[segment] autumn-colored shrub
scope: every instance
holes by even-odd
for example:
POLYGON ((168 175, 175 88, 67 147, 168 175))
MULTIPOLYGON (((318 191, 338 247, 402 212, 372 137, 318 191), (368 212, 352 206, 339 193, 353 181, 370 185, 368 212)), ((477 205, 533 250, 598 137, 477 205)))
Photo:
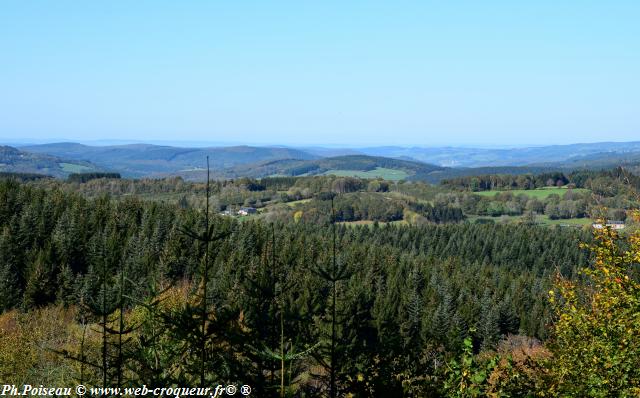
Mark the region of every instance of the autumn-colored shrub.
POLYGON ((67 361, 60 355, 56 351, 78 347, 81 336, 80 328, 74 320, 74 310, 56 306, 52 306, 25 313, 14 310, 0 315, 0 379, 3 383, 19 385, 28 384, 63 385, 72 383, 76 373, 75 365, 67 361))
POLYGON ((555 289, 549 292, 550 299, 556 308, 557 320, 554 326, 554 337, 549 345, 553 353, 553 358, 549 365, 554 375, 558 396, 598 397, 640 397, 640 285, 633 275, 633 271, 640 261, 640 232, 623 235, 610 228, 595 230, 595 242, 588 246, 594 257, 593 266, 584 270, 584 279, 571 281, 558 277, 555 289))

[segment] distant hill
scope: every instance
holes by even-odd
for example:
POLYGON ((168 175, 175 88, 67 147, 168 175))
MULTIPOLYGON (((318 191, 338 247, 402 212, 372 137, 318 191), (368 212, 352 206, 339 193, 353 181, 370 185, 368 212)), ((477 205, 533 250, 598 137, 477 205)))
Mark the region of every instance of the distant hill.
POLYGON ((146 144, 92 146, 75 143, 59 143, 27 146, 12 150, 31 153, 31 161, 23 156, 19 167, 14 153, 11 170, 6 168, 0 171, 38 172, 56 176, 64 176, 70 172, 93 171, 85 169, 75 170, 73 165, 98 168, 102 171, 120 172, 124 177, 160 177, 178 175, 188 179, 203 180, 205 175, 206 157, 210 157, 212 177, 219 178, 252 177, 257 178, 274 175, 286 175, 291 176, 331 174, 393 179, 419 180, 437 184, 441 179, 474 175, 497 174, 534 174, 551 171, 582 169, 604 169, 626 164, 632 170, 640 170, 640 142, 579 144, 507 149, 466 148, 460 147, 420 148, 383 147, 355 149, 324 148, 318 147, 303 148, 235 146, 228 147, 188 148, 146 144))
MULTIPOLYGON (((305 161, 287 159, 256 164, 247 164, 224 170, 219 177, 232 178, 244 176, 258 178, 275 175, 298 176, 330 174, 343 175, 350 175, 373 178, 379 175, 388 179, 405 179, 409 181, 423 181, 436 184, 443 179, 466 176, 493 174, 535 174, 559 170, 559 167, 542 166, 522 167, 513 167, 509 166, 501 167, 457 168, 443 167, 422 162, 376 156, 358 155, 349 155, 305 161), (397 171, 396 176, 404 174, 401 178, 388 177, 392 171, 397 171)), ((196 175, 182 175, 189 179, 203 179, 202 174, 196 175)))
POLYGON ((311 160, 286 159, 242 165, 227 169, 222 171, 222 177, 229 178, 244 176, 258 178, 275 175, 297 176, 329 174, 366 176, 370 177, 383 176, 397 170, 398 175, 410 179, 423 179, 427 175, 434 172, 444 170, 442 167, 424 163, 390 158, 361 155, 347 155, 311 160))
POLYGON ((640 152, 626 151, 624 152, 602 152, 576 157, 565 161, 542 164, 539 166, 560 168, 567 169, 607 169, 621 166, 634 167, 640 165, 640 152))
POLYGON ((294 159, 307 160, 316 159, 317 156, 296 149, 277 147, 257 147, 243 146, 200 148, 185 148, 144 144, 140 144, 105 146, 91 146, 74 143, 55 143, 22 147, 21 149, 32 152, 91 162, 106 169, 119 172, 126 177, 159 176, 177 174, 193 171, 201 170, 206 167, 206 157, 210 156, 210 162, 212 170, 220 170, 243 164, 284 159, 294 159))
POLYGON ((446 167, 485 167, 508 166, 527 166, 554 165, 588 159, 590 155, 605 156, 609 154, 615 156, 626 153, 640 154, 640 141, 636 142, 609 142, 544 146, 536 147, 499 149, 489 148, 443 147, 432 147, 428 148, 416 147, 405 148, 401 147, 378 147, 357 149, 362 153, 367 155, 400 158, 406 157, 446 167))
POLYGON ((363 153, 355 149, 343 148, 334 148, 312 147, 303 147, 299 149, 310 154, 315 155, 319 157, 332 157, 352 155, 363 155, 363 153))
POLYGON ((0 172, 39 174, 63 178, 71 173, 96 171, 100 169, 88 161, 67 160, 59 157, 43 154, 27 152, 10 146, 0 146, 0 172))

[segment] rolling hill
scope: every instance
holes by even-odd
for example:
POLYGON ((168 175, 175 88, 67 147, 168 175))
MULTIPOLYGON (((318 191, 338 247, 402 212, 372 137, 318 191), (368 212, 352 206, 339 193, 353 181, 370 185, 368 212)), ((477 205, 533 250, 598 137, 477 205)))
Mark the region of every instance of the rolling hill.
POLYGON ((254 147, 246 146, 195 148, 186 148, 145 144, 118 145, 108 146, 91 146, 74 143, 55 143, 49 144, 20 147, 25 151, 56 156, 83 161, 89 161, 101 167, 120 172, 123 176, 130 177, 157 176, 179 174, 192 171, 202 170, 206 165, 206 157, 210 156, 210 162, 212 170, 219 170, 243 164, 282 159, 293 159, 310 160, 318 157, 300 150, 278 147, 254 147))
POLYGON ((602 142, 594 143, 544 146, 517 148, 481 148, 459 147, 382 147, 364 148, 358 149, 361 153, 374 156, 381 156, 397 158, 403 157, 447 167, 476 167, 519 166, 556 166, 560 164, 589 159, 590 156, 605 157, 610 156, 614 157, 626 154, 640 154, 640 142, 602 142))
POLYGON ((0 146, 0 172, 25 173, 29 173, 40 174, 63 178, 72 173, 97 171, 101 170, 99 168, 87 161, 69 160, 45 154, 32 153, 8 146, 0 146))
POLYGON ((19 167, 16 156, 11 162, 13 171, 38 172, 56 176, 64 176, 70 172, 90 171, 81 167, 91 167, 118 172, 127 177, 161 177, 178 175, 190 180, 203 180, 205 175, 206 156, 210 157, 213 178, 260 177, 276 175, 297 176, 330 174, 371 178, 381 177, 392 180, 417 180, 436 183, 445 178, 490 174, 522 174, 586 168, 591 169, 612 168, 622 164, 640 170, 640 142, 618 143, 580 144, 508 149, 487 149, 451 147, 437 148, 412 148, 386 147, 355 149, 266 147, 239 146, 223 147, 188 148, 146 144, 92 146, 75 143, 57 143, 19 147, 25 154, 20 158, 19 167), (377 153, 385 155, 362 154, 362 152, 377 153))
POLYGON ((356 176, 374 178, 379 176, 390 179, 417 179, 422 180, 431 173, 445 170, 445 168, 421 162, 363 155, 345 155, 312 160, 286 159, 242 165, 224 170, 220 173, 227 178, 245 176, 257 178, 275 175, 295 176, 331 174, 345 176, 356 176))
POLYGON ((548 167, 553 167, 567 169, 603 169, 612 168, 620 166, 633 167, 640 165, 640 151, 631 151, 619 152, 615 151, 613 152, 602 152, 576 157, 560 162, 541 164, 541 166, 548 167))

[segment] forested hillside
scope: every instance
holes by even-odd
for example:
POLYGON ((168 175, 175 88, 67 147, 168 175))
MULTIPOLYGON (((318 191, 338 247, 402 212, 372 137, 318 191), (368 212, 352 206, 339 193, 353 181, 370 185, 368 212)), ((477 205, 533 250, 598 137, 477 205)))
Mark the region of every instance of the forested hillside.
MULTIPOLYGON (((640 187, 640 178, 621 168, 605 171, 584 171, 569 173, 553 173, 514 175, 483 175, 446 180, 437 186, 415 181, 389 181, 378 178, 339 177, 334 175, 298 177, 241 178, 230 180, 220 180, 210 183, 213 195, 210 201, 211 211, 234 215, 241 207, 252 207, 258 211, 248 218, 284 222, 302 220, 306 222, 326 222, 330 211, 325 192, 341 193, 335 199, 336 221, 350 225, 375 222, 415 225, 434 223, 477 222, 518 223, 588 227, 599 218, 625 222, 628 213, 640 205, 635 191, 640 187)), ((77 192, 89 197, 97 197, 108 192, 116 201, 135 196, 141 199, 176 204, 183 208, 204 206, 204 184, 178 178, 129 180, 113 178, 117 174, 85 173, 72 175, 65 181, 49 179, 37 182, 37 186, 61 189, 67 192, 77 192)), ((15 175, 23 180, 26 175, 15 175)))
POLYGON ((282 159, 313 159, 317 157, 303 151, 290 148, 276 147, 262 147, 240 146, 203 148, 175 147, 159 145, 139 144, 103 146, 92 146, 73 143, 54 143, 50 144, 24 146, 23 150, 35 153, 52 155, 80 161, 91 161, 105 169, 117 171, 128 177, 157 176, 202 170, 201 166, 203 157, 211 156, 213 168, 219 170, 241 164, 282 159))
MULTIPOLYGON (((333 369, 342 392, 366 388, 388 392, 400 386, 394 379, 402 369, 437 347, 456 353, 472 327, 480 331, 471 335, 478 346, 491 349, 506 335, 519 334, 543 339, 551 314, 544 293, 550 288, 550 276, 559 268, 567 277, 573 274, 575 265, 587 260, 577 241, 587 238, 576 231, 558 230, 551 234, 542 228, 501 225, 466 225, 336 229, 336 270, 332 270, 332 228, 330 224, 290 223, 273 228, 260 223, 239 223, 227 218, 211 218, 213 240, 207 249, 197 237, 204 226, 201 211, 131 199, 115 202, 106 197, 87 199, 73 193, 30 187, 6 180, 0 184, 0 270, 1 310, 28 311, 58 304, 74 309, 75 322, 98 323, 115 319, 119 307, 127 313, 127 324, 147 327, 188 315, 189 301, 169 309, 155 308, 140 320, 141 303, 152 303, 163 289, 197 294, 205 255, 210 257, 211 298, 207 310, 227 320, 206 335, 227 347, 208 360, 227 360, 225 369, 208 373, 207 380, 241 380, 265 392, 273 388, 279 362, 260 353, 276 350, 283 335, 289 350, 311 350, 297 362, 295 371, 302 379, 291 386, 300 391, 319 391, 324 375, 333 369), (334 365, 327 365, 326 350, 331 339, 330 324, 336 324, 334 365), (370 386, 361 385, 357 374, 364 374, 370 386), (336 293, 335 314, 331 301, 336 293)), ((152 337, 137 329, 124 351, 128 361, 134 361, 149 374, 125 371, 109 359, 109 383, 126 376, 127 380, 171 383, 196 377, 191 368, 199 362, 181 350, 190 344, 177 323, 158 336, 159 350, 179 350, 163 359, 173 372, 154 370, 139 342, 152 337)), ((3 380, 17 380, 21 373, 3 368, 3 380)), ((435 372, 431 364, 425 362, 418 372, 435 372)), ((77 353, 78 346, 48 347, 77 353)))
MULTIPOLYGON (((467 221, 454 193, 419 183, 400 183, 339 177, 244 179, 206 184, 169 180, 125 180, 109 174, 89 174, 64 181, 0 179, 0 334, 0 378, 10 383, 56 383, 71 379, 95 386, 250 384, 257 396, 427 396, 456 396, 452 392, 467 382, 454 369, 466 367, 479 391, 501 391, 506 396, 528 396, 550 387, 564 389, 545 361, 553 354, 557 311, 548 294, 558 286, 554 280, 581 281, 578 270, 593 258, 581 243, 592 242, 591 231, 520 223, 476 223, 467 221), (249 217, 207 215, 256 198, 260 194, 267 212, 249 217), (380 220, 365 226, 348 225, 350 220, 380 220)), ((636 281, 638 274, 624 274, 636 281)), ((604 173, 589 178, 607 178, 604 173)))
POLYGON ((640 161, 637 142, 622 143, 581 144, 527 148, 496 149, 458 148, 403 148, 389 147, 354 149, 345 149, 239 146, 196 148, 143 144, 93 146, 74 143, 58 143, 24 146, 20 161, 0 162, 0 169, 5 162, 4 171, 40 173, 63 177, 72 172, 87 172, 97 169, 113 171, 130 178, 179 176, 187 180, 204 181, 207 172, 200 166, 204 157, 211 156, 212 178, 217 179, 228 179, 245 177, 258 178, 282 176, 334 175, 395 180, 424 181, 430 183, 482 175, 519 175, 563 172, 567 174, 580 170, 598 171, 623 166, 636 173, 640 161))
POLYGON ((13 147, 0 145, 0 172, 5 173, 27 173, 54 176, 59 178, 64 177, 72 173, 86 171, 96 171, 100 169, 88 161, 82 161, 63 159, 58 157, 45 154, 39 154, 22 151, 13 147))
MULTIPOLYGON (((403 172, 402 178, 397 179, 425 180, 432 174, 446 169, 441 167, 426 163, 390 158, 360 155, 345 155, 312 160, 288 159, 254 163, 237 166, 223 171, 222 173, 225 177, 232 178, 243 176, 258 178, 267 177, 274 175, 287 176, 296 176, 344 173, 354 176, 359 172, 371 172, 377 169, 384 173, 384 170, 393 170, 403 172)), ((377 177, 375 174, 371 174, 371 178, 377 177)))

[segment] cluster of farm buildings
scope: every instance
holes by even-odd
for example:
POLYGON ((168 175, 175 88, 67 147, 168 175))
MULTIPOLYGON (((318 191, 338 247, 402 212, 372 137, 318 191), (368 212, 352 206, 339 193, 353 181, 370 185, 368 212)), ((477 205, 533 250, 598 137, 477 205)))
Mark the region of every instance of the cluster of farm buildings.
POLYGON ((231 216, 235 215, 240 216, 245 216, 257 213, 257 209, 252 207, 241 207, 240 209, 234 212, 230 210, 226 210, 221 213, 221 215, 231 216))

